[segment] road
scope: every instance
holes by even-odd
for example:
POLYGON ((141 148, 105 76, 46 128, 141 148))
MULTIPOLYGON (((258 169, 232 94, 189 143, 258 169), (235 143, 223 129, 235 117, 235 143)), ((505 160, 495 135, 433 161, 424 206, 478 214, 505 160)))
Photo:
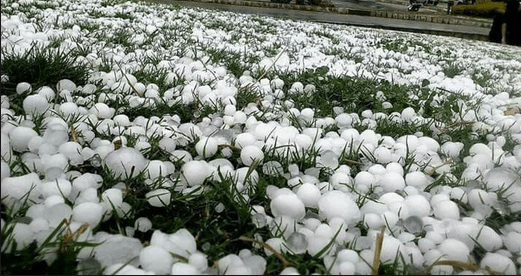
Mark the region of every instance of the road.
MULTIPOLYGON (((396 19, 366 16, 310 11, 257 7, 210 3, 188 1, 170 0, 153 0, 156 2, 172 4, 176 4, 187 7, 196 7, 221 10, 249 14, 257 14, 275 17, 326 23, 340 24, 367 27, 396 30, 410 32, 459 37, 487 41, 489 29, 480 27, 461 25, 456 25, 396 19)), ((364 0, 355 1, 351 3, 361 5, 371 5, 372 1, 364 0)))

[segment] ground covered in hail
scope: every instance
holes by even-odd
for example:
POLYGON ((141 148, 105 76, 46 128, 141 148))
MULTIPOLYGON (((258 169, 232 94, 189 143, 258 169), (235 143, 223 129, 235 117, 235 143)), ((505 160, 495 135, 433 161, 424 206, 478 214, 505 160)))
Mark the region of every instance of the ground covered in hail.
POLYGON ((521 273, 521 48, 473 40, 306 22, 142 2, 111 0, 1 0, 1 274, 372 274, 459 274, 521 273))

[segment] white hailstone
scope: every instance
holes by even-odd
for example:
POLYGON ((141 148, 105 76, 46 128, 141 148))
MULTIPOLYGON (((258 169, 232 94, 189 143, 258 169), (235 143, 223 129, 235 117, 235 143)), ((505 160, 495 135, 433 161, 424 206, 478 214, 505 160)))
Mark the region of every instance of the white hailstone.
POLYGON ((61 154, 65 155, 71 162, 71 164, 80 164, 83 162, 83 158, 81 156, 82 148, 80 144, 76 142, 71 141, 63 144, 59 145, 58 152, 61 154))
POLYGON ((65 117, 63 118, 68 118, 76 115, 79 114, 79 109, 77 105, 75 103, 71 102, 64 102, 66 103, 62 103, 59 107, 59 111, 61 115, 65 117))
POLYGON ((143 248, 143 246, 138 239, 125 236, 118 234, 116 235, 106 234, 96 238, 97 242, 101 242, 101 244, 94 247, 93 251, 95 259, 99 261, 102 266, 108 266, 117 263, 125 263, 137 267, 139 264, 139 255, 143 248))
POLYGON ((444 240, 441 244, 438 245, 437 250, 448 260, 453 260, 465 262, 467 261, 469 257, 470 251, 466 244, 459 240, 449 238, 444 240))
POLYGON ((100 204, 92 202, 84 202, 77 205, 73 208, 72 213, 72 217, 73 221, 84 223, 88 223, 91 228, 95 228, 101 220, 104 212, 103 208, 100 204))
POLYGON ((56 195, 52 195, 52 196, 47 197, 44 202, 44 203, 46 207, 50 207, 57 204, 64 203, 65 201, 65 199, 61 196, 56 195))
POLYGON ((248 132, 244 132, 237 135, 235 141, 234 145, 237 147, 242 149, 243 148, 247 146, 255 144, 257 141, 257 140, 254 135, 248 132))
POLYGON ((101 196, 102 201, 107 203, 109 205, 107 205, 110 209, 120 207, 123 202, 123 197, 122 190, 115 188, 111 188, 104 191, 101 196), (114 207, 111 206, 113 205, 114 207))
POLYGON ((113 177, 118 177, 122 180, 125 180, 131 177, 134 177, 144 171, 147 166, 149 161, 145 158, 141 152, 133 148, 127 147, 123 147, 119 149, 111 152, 103 159, 104 165, 108 167, 113 177))
POLYGON ((195 148, 198 155, 204 158, 208 158, 213 156, 217 153, 218 147, 218 141, 216 138, 210 137, 201 137, 201 139, 196 143, 195 148))
POLYGON ((147 199, 149 204, 155 207, 164 207, 169 205, 171 200, 171 192, 166 189, 156 189, 149 192, 145 195, 147 199))
POLYGON ((486 185, 487 190, 492 191, 497 191, 501 190, 506 193, 509 193, 510 187, 521 186, 521 177, 515 172, 511 170, 501 167, 497 167, 489 170, 484 176, 483 180, 486 185))
POLYGON ((354 179, 354 182, 357 187, 365 187, 369 188, 373 187, 376 183, 377 181, 375 177, 370 173, 366 171, 362 171, 358 173, 357 174, 354 179))
POLYGON ((37 94, 33 95, 31 95, 26 97, 23 101, 22 105, 25 112, 25 114, 29 114, 35 116, 37 116, 45 113, 49 108, 49 104, 47 100, 44 96, 37 94))
POLYGON ((21 82, 17 84, 16 89, 16 93, 20 95, 21 94, 26 93, 30 93, 32 92, 32 88, 31 84, 30 84, 26 82, 21 82))
POLYGON ((484 205, 488 206, 492 205, 493 201, 492 197, 489 194, 489 193, 481 189, 472 189, 468 194, 469 205, 470 204, 472 208, 477 209, 482 206, 484 205))
POLYGON ((289 266, 285 268, 280 272, 280 275, 300 275, 300 274, 296 268, 295 267, 291 267, 289 266))
POLYGON ((459 142, 455 142, 447 141, 449 142, 445 142, 441 147, 441 152, 447 156, 453 158, 454 158, 458 157, 460 153, 464 146, 463 143, 459 142))
POLYGON ((505 241, 504 243, 506 248, 512 253, 518 255, 521 251, 521 233, 515 232, 510 232, 504 237, 505 241))
POLYGON ((258 255, 249 255, 251 256, 242 257, 244 265, 250 269, 253 275, 262 275, 265 273, 266 269, 267 261, 262 257, 258 255))
POLYGON ((95 115, 98 118, 103 119, 107 119, 112 118, 113 114, 114 114, 114 110, 110 108, 107 104, 99 102, 92 106, 89 111, 90 113, 95 115))
MULTIPOLYGON (((217 263, 219 274, 223 274, 230 269, 234 267, 244 266, 244 263, 240 257, 234 254, 229 254, 224 257, 218 260, 217 263)), ((274 247, 275 251, 276 250, 278 249, 274 247)), ((270 251, 264 250, 268 252, 270 251)), ((279 251, 280 253, 280 248, 279 251)))
POLYGON ((264 154, 262 150, 258 147, 253 145, 249 145, 242 148, 240 155, 242 163, 246 166, 250 166, 254 161, 260 163, 258 164, 262 164, 264 158, 264 154))
POLYGON ((310 108, 305 108, 301 110, 300 115, 301 118, 305 120, 304 121, 309 123, 313 121, 314 114, 314 110, 310 108))
POLYGON ((68 131, 67 127, 59 123, 50 123, 45 130, 43 136, 45 143, 47 143, 55 146, 58 147, 69 140, 68 131))
POLYGON ((0 160, 1 166, 1 170, 0 168, 1 174, 1 175, 0 179, 3 180, 3 179, 11 176, 11 172, 10 169, 9 164, 5 162, 2 160, 1 162, 0 160))
POLYGON ((488 267, 491 270, 506 275, 515 275, 517 271, 516 272, 516 267, 514 263, 511 259, 507 257, 497 253, 487 252, 481 261, 480 268, 485 269, 488 267))
MULTIPOLYGON (((380 259, 381 263, 386 264, 392 263, 398 258, 401 253, 404 257, 404 245, 398 239, 391 236, 385 236, 383 240, 382 245, 380 259)), ((374 242, 371 247, 373 251, 374 250, 375 244, 374 242)))
POLYGON ((170 253, 164 249, 158 246, 150 245, 141 250, 139 257, 139 261, 144 270, 153 272, 160 275, 164 275, 169 274, 172 270, 172 266, 174 263, 174 259, 170 253))
POLYGON ((182 167, 181 172, 186 182, 189 186, 195 186, 203 184, 204 180, 211 175, 211 171, 209 165, 204 161, 200 161, 194 160, 185 163, 182 167))
POLYGON ((403 177, 403 176, 396 172, 392 171, 391 172, 387 172, 382 175, 379 180, 379 185, 383 188, 385 192, 393 192, 397 190, 401 190, 406 187, 405 186, 405 181, 403 177))
POLYGON ((200 252, 196 252, 192 254, 191 254, 189 258, 188 263, 189 264, 196 268, 199 272, 204 271, 208 268, 208 263, 207 256, 204 254, 200 252))
POLYGON ((482 246, 487 252, 495 251, 503 247, 503 241, 500 235, 493 230, 493 229, 488 226, 484 225, 484 226, 480 227, 478 232, 474 235, 472 235, 476 242, 482 246))
MULTIPOLYGON (((180 262, 176 262, 171 268, 171 275, 199 275, 201 274, 199 270, 197 268, 190 264, 180 262)), ((163 274, 164 275, 168 273, 157 273, 159 274, 163 274)))
POLYGON ((336 172, 330 177, 329 182, 335 189, 340 190, 346 192, 349 190, 353 180, 350 176, 345 173, 341 172, 336 172))
MULTIPOLYGON (((22 249, 27 247, 28 245, 34 241, 35 237, 33 232, 28 224, 22 223, 15 223, 12 232, 11 236, 14 240, 16 242, 16 246, 15 250, 22 250, 22 249)), ((11 251, 11 247, 6 248, 9 252, 11 251)), ((6 251, 5 247, 1 249, 6 251)))
POLYGON ((415 187, 421 190, 426 187, 429 183, 429 179, 428 178, 423 172, 419 171, 413 171, 415 172, 410 172, 405 175, 405 181, 406 185, 415 187))
POLYGON ((441 220, 448 218, 452 219, 459 220, 460 216, 458 205, 454 202, 450 200, 444 200, 446 201, 439 202, 435 204, 432 204, 433 210, 435 217, 441 220))
POLYGON ((382 164, 386 164, 395 160, 396 159, 391 150, 383 146, 380 146, 374 150, 373 154, 376 159, 377 162, 382 164))
POLYGON ((68 205, 64 203, 60 203, 52 206, 46 206, 43 213, 43 218, 47 219, 48 220, 51 227, 55 227, 65 219, 69 219, 73 214, 73 212, 72 208, 68 205))
POLYGON ((161 176, 164 177, 169 174, 168 168, 167 167, 162 160, 151 160, 148 165, 146 171, 149 178, 149 179, 154 180, 161 176))
POLYGON ((385 225, 392 229, 397 223, 399 219, 398 215, 395 213, 390 211, 386 211, 381 214, 382 221, 383 220, 385 224, 385 225))
POLYGON ((398 163, 396 162, 392 162, 386 165, 386 171, 390 172, 391 171, 392 171, 399 173, 402 177, 404 174, 404 170, 402 166, 398 163))
POLYGON ((377 214, 372 213, 368 213, 364 215, 363 220, 363 224, 367 226, 370 229, 377 230, 381 227, 385 225, 385 221, 383 221, 381 216, 377 214))
POLYGON ((295 219, 296 220, 301 220, 305 215, 305 205, 297 195, 293 193, 288 193, 286 194, 280 194, 271 201, 270 206, 272 213, 275 217, 282 216, 287 216, 295 219))
POLYGON ((152 223, 148 218, 144 217, 137 218, 134 224, 134 229, 135 229, 141 232, 146 232, 152 229, 152 223))
POLYGON ((359 209, 355 202, 346 194, 340 191, 334 191, 330 191, 323 194, 318 203, 319 211, 319 216, 328 220, 338 217, 343 218, 347 225, 350 225, 359 221, 361 217, 361 214, 359 209))
POLYGON ((46 182, 42 183, 41 188, 42 194, 44 198, 45 198, 49 197, 53 195, 57 195, 65 197, 68 197, 71 192, 72 188, 72 186, 71 182, 65 179, 60 178, 53 181, 46 182))
POLYGON ((440 146, 438 142, 432 138, 431 137, 423 136, 418 138, 418 142, 421 144, 426 146, 428 150, 435 152, 437 152, 440 148, 440 146))
POLYGON ((63 79, 59 81, 58 82, 56 86, 56 87, 58 91, 67 90, 72 92, 76 90, 76 84, 72 81, 68 79, 63 79))
POLYGON ((405 198, 404 202, 407 207, 409 215, 410 216, 416 216, 420 218, 426 217, 430 215, 431 206, 430 205, 429 201, 422 195, 410 195, 405 198))
POLYGON ((309 183, 304 183, 298 188, 297 195, 306 207, 315 208, 319 207, 318 206, 318 202, 321 196, 321 193, 317 186, 313 184, 309 183))
MULTIPOLYGON (((11 130, 8 135, 9 139, 6 139, 8 143, 9 143, 13 150, 20 152, 23 152, 28 150, 28 145, 30 140, 33 138, 38 136, 38 133, 31 128, 22 126, 18 126, 11 130)), ((2 149, 2 151, 2 156, 4 153, 2 149)))
POLYGON ((130 126, 130 121, 127 115, 123 114, 119 114, 115 116, 114 116, 112 120, 116 126, 120 126, 125 127, 130 126))

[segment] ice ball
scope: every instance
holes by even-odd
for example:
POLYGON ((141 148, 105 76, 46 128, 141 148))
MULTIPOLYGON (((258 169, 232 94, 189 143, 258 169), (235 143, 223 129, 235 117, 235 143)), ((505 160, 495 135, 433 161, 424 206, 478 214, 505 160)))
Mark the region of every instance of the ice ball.
POLYGON ((348 226, 359 221, 361 216, 360 210, 354 201, 346 194, 340 191, 333 190, 325 193, 320 199, 318 203, 319 211, 319 216, 326 219, 330 220, 335 217, 339 217, 343 219, 348 226))
POLYGON ((33 138, 38 136, 38 133, 31 128, 22 126, 18 126, 13 129, 13 130, 9 132, 9 139, 6 139, 9 144, 10 142, 12 149, 18 152, 24 152, 28 150, 28 145, 30 140, 33 138))
POLYGON ((145 158, 141 152, 133 148, 127 147, 123 147, 119 149, 111 152, 104 158, 103 162, 105 166, 109 169, 113 177, 123 180, 133 177, 144 171, 148 164, 148 160, 145 158))

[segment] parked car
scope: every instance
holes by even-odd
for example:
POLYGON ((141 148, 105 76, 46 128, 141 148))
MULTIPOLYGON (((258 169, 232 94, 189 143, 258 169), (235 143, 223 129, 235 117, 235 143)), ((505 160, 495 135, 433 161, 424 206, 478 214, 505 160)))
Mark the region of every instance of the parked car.
POLYGON ((420 8, 421 7, 425 5, 431 5, 436 6, 439 2, 439 0, 409 0, 408 10, 411 11, 418 11, 420 8))

